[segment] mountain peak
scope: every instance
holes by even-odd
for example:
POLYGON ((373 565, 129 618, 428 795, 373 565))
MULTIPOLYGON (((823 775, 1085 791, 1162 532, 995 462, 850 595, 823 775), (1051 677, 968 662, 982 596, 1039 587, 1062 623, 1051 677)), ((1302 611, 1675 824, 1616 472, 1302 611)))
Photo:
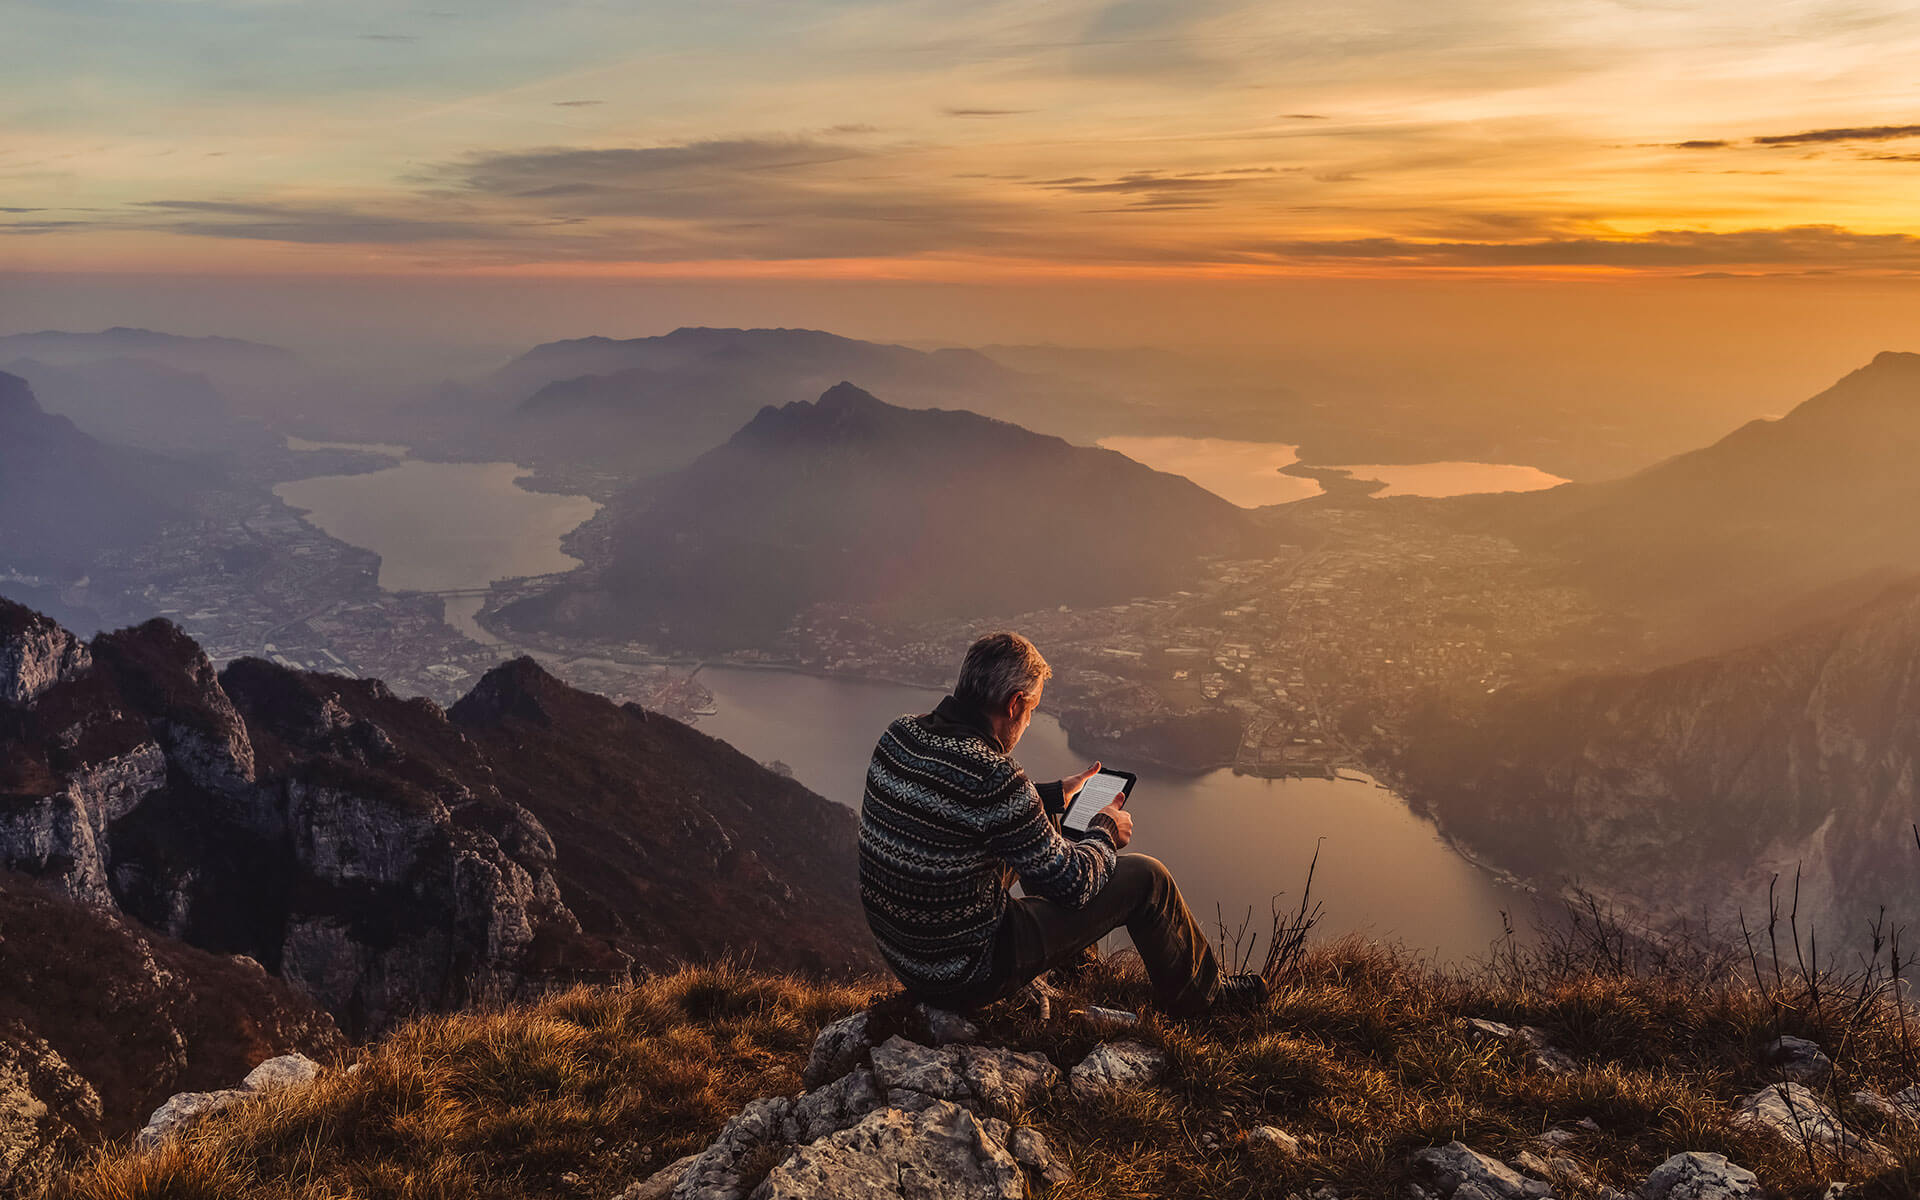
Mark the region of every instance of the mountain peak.
POLYGON ((562 685, 533 659, 523 655, 493 668, 450 710, 449 716, 457 724, 494 724, 509 718, 524 720, 544 727, 552 724, 553 716, 544 698, 562 685))
POLYGON ((884 404, 877 397, 849 382, 842 381, 822 393, 816 402, 818 407, 827 411, 852 411, 867 410, 884 404))

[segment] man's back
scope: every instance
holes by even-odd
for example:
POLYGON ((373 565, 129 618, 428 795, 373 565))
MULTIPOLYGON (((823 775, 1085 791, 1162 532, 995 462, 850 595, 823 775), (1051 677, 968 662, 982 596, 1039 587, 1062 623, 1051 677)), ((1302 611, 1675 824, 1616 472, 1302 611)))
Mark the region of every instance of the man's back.
POLYGON ((1104 882, 1115 858, 1111 837, 1101 828, 1079 843, 1066 843, 1050 824, 1040 795, 1017 764, 972 725, 950 699, 932 714, 901 717, 890 725, 876 746, 863 795, 860 837, 860 876, 863 905, 882 954, 907 986, 922 997, 958 1005, 976 1001, 991 972, 995 934, 1006 908, 1013 867, 1031 891, 1038 889, 1068 904, 1084 903, 1104 882))

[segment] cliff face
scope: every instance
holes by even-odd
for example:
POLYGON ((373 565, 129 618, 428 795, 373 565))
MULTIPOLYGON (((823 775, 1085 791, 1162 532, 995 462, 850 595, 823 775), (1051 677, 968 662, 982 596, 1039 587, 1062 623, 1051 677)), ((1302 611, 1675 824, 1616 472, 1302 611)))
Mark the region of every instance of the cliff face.
POLYGON ((1548 882, 1574 880, 1648 909, 1727 918, 1740 908, 1764 915, 1767 880, 1804 868, 1803 906, 1830 936, 1856 936, 1881 905, 1903 920, 1920 911, 1920 851, 1912 829, 1920 803, 1920 591, 1909 585, 1842 620, 1824 623, 1760 646, 1643 675, 1595 678, 1490 699, 1483 711, 1435 719, 1421 732, 1404 772, 1409 794, 1463 842, 1502 866, 1548 882))
POLYGON ((491 673, 452 720, 428 700, 401 700, 381 683, 299 672, 243 659, 218 676, 194 642, 165 621, 100 636, 86 647, 43 618, 0 600, 0 868, 17 870, 101 912, 121 912, 197 947, 256 959, 359 1032, 377 1029, 410 1012, 504 1000, 565 981, 623 979, 636 958, 649 966, 736 952, 778 968, 849 970, 873 965, 853 889, 853 828, 845 812, 672 720, 572 691, 526 660, 491 673))

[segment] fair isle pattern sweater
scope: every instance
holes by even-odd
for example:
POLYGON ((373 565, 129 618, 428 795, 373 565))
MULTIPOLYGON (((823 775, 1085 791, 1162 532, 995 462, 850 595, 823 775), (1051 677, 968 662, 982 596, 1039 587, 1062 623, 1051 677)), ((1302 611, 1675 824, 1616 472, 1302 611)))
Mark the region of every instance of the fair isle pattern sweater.
MULTIPOLYGON (((864 791, 859 839, 860 886, 865 914, 884 958, 909 990, 927 999, 974 1000, 991 972, 996 934, 1009 899, 1010 871, 1029 894, 1073 908, 1083 907, 1105 885, 1116 858, 1110 820, 1099 819, 1079 841, 1068 841, 1055 826, 1039 791, 974 712, 950 696, 930 715, 901 717, 891 724, 876 745, 864 791)), ((1054 808, 1062 805, 1056 784, 1050 788, 1054 808)))

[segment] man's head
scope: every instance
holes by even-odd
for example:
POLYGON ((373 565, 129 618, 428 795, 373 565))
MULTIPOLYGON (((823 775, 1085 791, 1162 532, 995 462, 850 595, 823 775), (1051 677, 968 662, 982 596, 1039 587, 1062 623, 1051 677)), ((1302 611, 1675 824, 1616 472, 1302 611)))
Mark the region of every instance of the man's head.
POLYGON ((1051 668, 1029 640, 1015 632, 995 632, 978 639, 967 651, 954 692, 956 698, 983 710, 1004 747, 1010 752, 1024 733, 1038 704, 1045 682, 1052 676, 1051 668))

